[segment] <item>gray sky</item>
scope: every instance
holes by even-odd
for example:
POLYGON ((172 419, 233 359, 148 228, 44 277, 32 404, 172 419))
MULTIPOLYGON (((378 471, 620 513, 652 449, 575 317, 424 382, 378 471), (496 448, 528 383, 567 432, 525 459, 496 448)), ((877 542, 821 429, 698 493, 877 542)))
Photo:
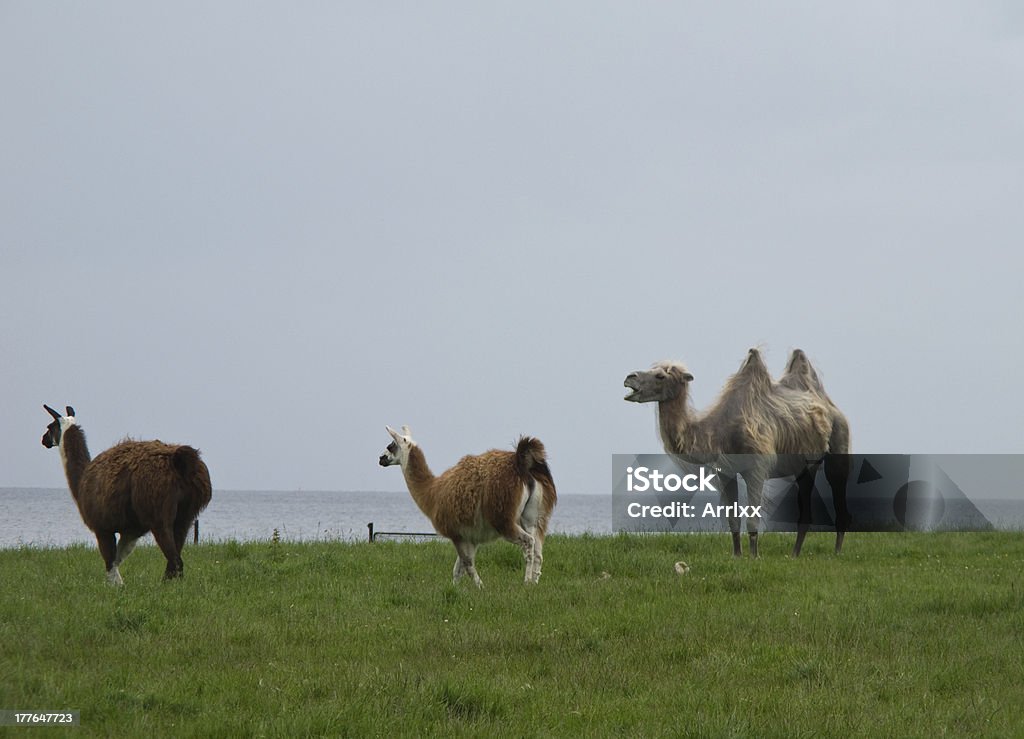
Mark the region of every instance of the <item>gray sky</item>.
POLYGON ((75 405, 95 455, 125 435, 190 443, 201 448, 218 489, 404 489, 399 471, 377 467, 387 425, 409 424, 437 473, 466 454, 509 445, 523 432, 545 441, 560 493, 610 492, 611 454, 660 451, 651 407, 623 403, 625 374, 667 357, 688 362, 698 407, 710 402, 751 345, 760 345, 777 374, 793 346, 806 349, 852 424, 855 452, 1022 452, 1021 236, 1024 232, 1024 16, 1018 3, 725 3, 173 3, 7 3, 0 4, 0 246, 1 486, 62 486, 59 458, 38 444, 48 418, 39 405, 75 405))

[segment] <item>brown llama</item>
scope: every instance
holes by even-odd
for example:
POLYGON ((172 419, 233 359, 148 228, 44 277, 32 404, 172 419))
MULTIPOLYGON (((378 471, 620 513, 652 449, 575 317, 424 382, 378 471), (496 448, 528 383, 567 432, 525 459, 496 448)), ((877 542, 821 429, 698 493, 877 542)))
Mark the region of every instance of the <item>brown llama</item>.
MULTIPOLYGON (((760 506, 765 479, 793 475, 796 479, 801 510, 793 556, 799 555, 810 520, 810 496, 817 470, 833 442, 838 446, 829 480, 843 491, 835 494, 845 514, 845 476, 840 475, 843 459, 848 466, 849 432, 845 418, 822 392, 810 389, 810 373, 798 361, 786 382, 774 383, 758 350, 752 348, 738 372, 728 379, 717 401, 705 413, 697 414, 689 399, 689 384, 694 378, 681 363, 659 362, 649 370, 630 373, 623 382, 631 391, 624 399, 633 402, 656 402, 659 430, 666 452, 689 461, 712 464, 719 469, 722 499, 733 504, 738 500, 737 476, 742 476, 747 486, 749 501, 753 506, 760 506)), ((733 512, 729 517, 734 556, 742 555, 739 520, 733 512)), ((747 518, 751 556, 757 557, 757 518, 747 518)), ((836 552, 840 552, 848 516, 837 521, 836 552)))
POLYGON ((482 454, 465 456, 457 464, 438 476, 433 475, 419 446, 413 441, 408 427, 403 425, 401 434, 388 427, 387 431, 393 440, 379 459, 380 466, 400 465, 411 495, 422 512, 428 517, 439 534, 451 540, 458 554, 453 570, 453 583, 468 574, 479 588, 483 585, 475 567, 475 554, 478 546, 500 537, 519 545, 525 558, 525 582, 537 583, 541 574, 543 543, 551 513, 557 501, 556 491, 543 444, 537 438, 521 437, 515 451, 491 450, 482 454))
POLYGON ((212 493, 209 473, 197 450, 189 446, 168 444, 158 441, 123 441, 91 459, 85 436, 75 417, 74 409, 68 405, 64 416, 44 404, 53 419, 42 438, 42 444, 47 448, 58 446, 70 490, 86 526, 93 531, 106 566, 108 582, 118 585, 124 584, 118 567, 131 552, 140 537, 151 531, 167 562, 164 580, 183 575, 182 549, 189 529, 200 511, 209 503, 212 493))

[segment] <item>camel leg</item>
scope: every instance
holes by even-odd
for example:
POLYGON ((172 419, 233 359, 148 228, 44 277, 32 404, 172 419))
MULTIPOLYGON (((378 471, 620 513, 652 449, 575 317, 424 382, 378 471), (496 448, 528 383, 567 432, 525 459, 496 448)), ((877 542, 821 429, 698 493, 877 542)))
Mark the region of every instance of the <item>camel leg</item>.
POLYGON ((175 544, 173 535, 170 525, 154 528, 152 532, 155 540, 167 560, 167 564, 164 575, 165 581, 183 575, 183 566, 175 544))
MULTIPOLYGON (((747 485, 747 493, 748 501, 752 507, 760 507, 762 503, 764 479, 755 475, 749 474, 745 478, 747 485)), ((758 527, 760 522, 760 518, 751 517, 746 519, 746 523, 750 545, 750 555, 753 559, 758 557, 758 527)))
POLYGON ((471 577, 474 583, 478 587, 483 587, 482 582, 475 568, 475 557, 476 545, 462 540, 453 542, 458 553, 463 573, 471 577))
POLYGON ((107 575, 106 576, 108 583, 115 585, 124 585, 116 563, 116 553, 115 534, 112 532, 95 532, 99 550, 104 561, 107 575))
POLYGON ((847 486, 851 464, 850 456, 846 454, 829 454, 825 456, 824 467, 825 475, 831 488, 836 511, 836 535, 835 554, 841 553, 845 534, 849 529, 851 518, 847 504, 847 486))
POLYGON ((817 470, 817 465, 809 465, 797 476, 796 481, 798 488, 798 511, 797 536, 792 555, 794 557, 799 557, 804 540, 809 529, 811 517, 811 495, 817 470))
MULTIPOLYGON (((736 476, 720 477, 723 481, 723 487, 721 495, 727 505, 735 505, 738 501, 738 484, 736 476)), ((732 538, 734 556, 738 557, 742 556, 740 527, 738 517, 734 514, 730 514, 728 520, 732 538)))

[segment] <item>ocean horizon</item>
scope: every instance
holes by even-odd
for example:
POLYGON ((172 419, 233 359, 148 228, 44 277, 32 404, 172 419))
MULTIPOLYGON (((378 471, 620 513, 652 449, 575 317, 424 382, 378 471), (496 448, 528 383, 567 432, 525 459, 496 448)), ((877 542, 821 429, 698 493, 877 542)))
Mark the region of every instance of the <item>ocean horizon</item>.
MULTIPOLYGON (((366 541, 369 535, 368 524, 372 523, 376 532, 433 533, 432 524, 419 510, 407 491, 255 491, 215 490, 210 504, 199 518, 200 542, 270 540, 275 534, 286 541, 366 541)), ((78 543, 95 544, 95 538, 82 521, 69 491, 65 488, 0 488, 0 548, 33 547, 61 547, 78 543)), ((560 494, 548 533, 570 535, 609 535, 615 532, 611 494, 560 494)), ((1024 530, 1024 500, 983 500, 973 502, 997 530, 1024 530)))
MULTIPOLYGON (((199 516, 200 542, 269 540, 277 533, 281 539, 291 541, 315 541, 322 540, 367 541, 369 535, 368 524, 372 523, 377 532, 433 533, 433 528, 407 492, 379 491, 255 491, 215 490, 210 504, 199 516)), ((42 547, 60 547, 78 543, 95 543, 95 537, 82 522, 76 505, 67 488, 0 488, 0 548, 27 546, 42 547)), ((612 503, 610 494, 560 494, 548 532, 568 535, 612 533, 612 503)))

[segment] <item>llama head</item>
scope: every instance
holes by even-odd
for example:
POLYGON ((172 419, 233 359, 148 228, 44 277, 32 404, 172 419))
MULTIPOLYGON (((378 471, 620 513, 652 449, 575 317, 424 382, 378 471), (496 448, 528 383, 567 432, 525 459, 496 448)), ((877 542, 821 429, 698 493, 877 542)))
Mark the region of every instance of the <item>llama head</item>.
POLYGON ((66 413, 64 416, 44 403, 43 407, 54 419, 48 426, 41 440, 42 445, 47 448, 59 447, 65 431, 71 426, 76 425, 75 412, 71 406, 66 406, 66 413))
POLYGON ((650 370, 632 372, 624 379, 624 386, 632 390, 623 398, 628 401, 641 403, 669 401, 675 399, 693 378, 682 363, 672 362, 663 362, 655 364, 650 370))
POLYGON ((392 438, 392 442, 387 447, 384 453, 380 456, 379 461, 380 466, 404 465, 408 458, 409 451, 416 444, 412 439, 410 430, 408 426, 402 426, 401 433, 397 432, 389 426, 385 426, 388 433, 392 438))

